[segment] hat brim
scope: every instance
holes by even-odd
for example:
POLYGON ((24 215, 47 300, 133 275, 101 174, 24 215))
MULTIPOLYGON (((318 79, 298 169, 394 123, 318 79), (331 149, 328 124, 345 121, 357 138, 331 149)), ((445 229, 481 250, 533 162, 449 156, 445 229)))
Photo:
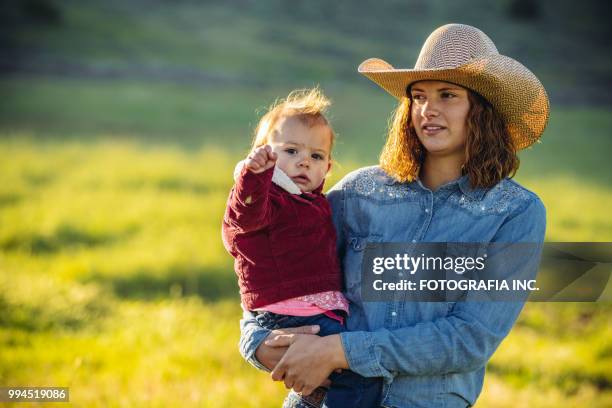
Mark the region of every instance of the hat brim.
POLYGON ((444 81, 459 85, 478 93, 490 102, 503 117, 517 149, 523 149, 535 143, 541 136, 546 126, 549 116, 549 104, 548 97, 543 86, 534 74, 516 60, 500 54, 495 54, 473 60, 468 63, 455 68, 425 69, 396 69, 390 64, 381 59, 373 58, 366 60, 359 66, 358 71, 398 99, 406 98, 408 86, 416 82, 426 80, 444 81))

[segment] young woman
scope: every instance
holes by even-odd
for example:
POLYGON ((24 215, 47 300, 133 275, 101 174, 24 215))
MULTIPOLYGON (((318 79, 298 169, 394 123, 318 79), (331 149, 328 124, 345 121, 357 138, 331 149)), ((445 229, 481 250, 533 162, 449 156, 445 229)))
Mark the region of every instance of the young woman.
MULTIPOLYGON (((317 387, 336 369, 349 369, 365 377, 382 377, 384 381, 382 407, 466 407, 474 404, 482 388, 486 363, 513 326, 523 306, 523 302, 363 302, 360 289, 363 252, 368 242, 407 242, 542 243, 545 232, 545 208, 537 196, 510 179, 518 168, 517 151, 537 142, 547 124, 549 106, 545 91, 538 79, 525 67, 511 58, 499 54, 494 44, 482 31, 466 25, 450 24, 436 29, 425 42, 414 69, 396 69, 380 59, 368 59, 358 70, 400 100, 378 166, 360 169, 348 175, 328 193, 338 238, 338 251, 344 274, 346 296, 352 302, 347 324, 350 332, 320 337, 311 334, 316 327, 304 327, 290 331, 271 332, 259 326, 251 314, 246 313, 241 323, 242 333, 240 349, 245 358, 257 367, 272 369, 272 378, 295 390, 288 399, 297 407, 324 406, 325 391, 317 387)), ((512 270, 528 260, 516 258, 506 266, 512 270)), ((539 257, 538 251, 524 254, 524 258, 539 257)))

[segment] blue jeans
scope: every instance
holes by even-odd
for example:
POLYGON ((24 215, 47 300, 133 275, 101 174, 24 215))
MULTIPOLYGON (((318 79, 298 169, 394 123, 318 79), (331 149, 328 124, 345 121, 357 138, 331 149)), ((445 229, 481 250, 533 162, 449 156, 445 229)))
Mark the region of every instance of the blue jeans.
MULTIPOLYGON (((382 386, 382 379, 378 377, 363 377, 349 370, 342 370, 341 373, 332 373, 329 378, 331 382, 331 386, 327 392, 324 406, 328 408, 358 407, 369 408, 380 406, 382 386)), ((311 316, 294 316, 282 315, 269 312, 264 312, 256 315, 256 319, 261 326, 270 330, 308 325, 320 325, 319 337, 334 334, 346 331, 346 327, 336 320, 322 314, 311 316)), ((307 396, 302 398, 297 394, 292 392, 285 401, 283 408, 317 407, 317 405, 308 402, 307 396)), ((320 388, 316 390, 321 394, 320 388)))

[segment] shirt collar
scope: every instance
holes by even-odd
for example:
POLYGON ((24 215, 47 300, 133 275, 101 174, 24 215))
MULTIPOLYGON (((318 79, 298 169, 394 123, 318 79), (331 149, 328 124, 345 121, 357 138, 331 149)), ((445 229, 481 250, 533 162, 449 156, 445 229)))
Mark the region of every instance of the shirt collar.
POLYGON ((468 175, 466 174, 459 178, 457 182, 462 193, 471 199, 481 201, 486 192, 486 189, 482 188, 472 188, 468 175))

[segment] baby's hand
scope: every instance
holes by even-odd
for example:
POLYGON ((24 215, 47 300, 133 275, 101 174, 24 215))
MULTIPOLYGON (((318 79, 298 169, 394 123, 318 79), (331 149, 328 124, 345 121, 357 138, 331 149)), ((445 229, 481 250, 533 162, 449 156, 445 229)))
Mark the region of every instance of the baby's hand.
POLYGON ((271 146, 265 145, 254 149, 248 156, 245 161, 245 165, 248 170, 256 174, 261 173, 267 170, 275 165, 277 158, 277 154, 273 152, 271 146))

